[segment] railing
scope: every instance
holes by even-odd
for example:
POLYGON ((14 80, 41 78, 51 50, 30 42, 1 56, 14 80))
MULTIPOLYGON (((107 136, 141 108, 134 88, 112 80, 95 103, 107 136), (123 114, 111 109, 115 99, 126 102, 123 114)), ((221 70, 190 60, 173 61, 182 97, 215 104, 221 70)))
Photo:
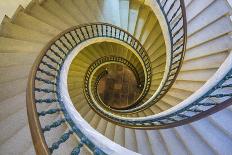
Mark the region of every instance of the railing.
MULTIPOLYGON (((124 113, 135 113, 144 110, 149 107, 155 104, 156 103, 166 94, 173 84, 180 70, 183 61, 185 49, 186 48, 187 30, 187 26, 185 8, 184 1, 182 0, 158 0, 157 3, 159 6, 164 16, 167 25, 170 38, 170 52, 165 54, 169 55, 168 56, 170 61, 168 63, 168 68, 166 68, 164 77, 159 87, 152 97, 146 101, 142 103, 138 104, 136 104, 137 106, 127 109, 119 111, 117 112, 124 113)), ((100 110, 98 106, 96 101, 89 95, 87 98, 89 104, 94 106, 94 110, 98 113, 104 117, 103 114, 108 112, 105 109, 104 111, 100 110)))
MULTIPOLYGON (((168 63, 168 68, 165 69, 165 74, 161 83, 159 87, 152 97, 146 101, 142 101, 142 103, 138 104, 136 104, 137 106, 132 107, 129 109, 122 110, 117 112, 124 113, 135 113, 146 109, 158 102, 168 91, 171 87, 175 81, 180 69, 183 62, 186 45, 187 37, 187 26, 185 9, 184 0, 157 0, 157 4, 158 4, 164 16, 167 25, 170 38, 170 52, 165 54, 169 55, 168 56, 170 61, 168 63)), ((97 113, 101 113, 103 115, 104 111, 103 113, 97 106, 95 101, 90 98, 88 98, 89 104, 94 105, 95 103, 95 108, 94 108, 97 113)))
MULTIPOLYGON (((219 81, 214 83, 215 85, 199 96, 199 98, 185 105, 180 103, 181 108, 177 109, 171 109, 162 113, 152 116, 141 118, 131 118, 119 116, 106 111, 100 107, 95 108, 94 110, 99 112, 102 117, 119 125, 131 128, 148 129, 155 129, 168 128, 181 125, 197 120, 224 108, 229 105, 231 105, 231 100, 232 93, 224 94, 227 89, 231 89, 231 71, 228 71, 226 75, 219 81), (220 103, 218 100, 216 103, 215 99, 220 99, 220 103)), ((157 1, 165 17, 168 27, 170 36, 171 44, 171 56, 170 63, 166 79, 163 86, 158 92, 158 95, 146 105, 142 107, 144 108, 147 106, 152 105, 152 103, 157 102, 168 90, 172 84, 175 80, 180 68, 183 59, 186 43, 186 24, 184 4, 182 0, 178 1, 170 0, 166 0, 162 1, 157 1)), ((89 100, 90 104, 94 104, 97 102, 92 98, 90 96, 91 100, 89 100)), ((132 110, 141 108, 138 106, 132 110)))
POLYGON ((103 117, 106 119, 114 122, 119 125, 131 128, 144 129, 156 129, 169 128, 178 126, 186 124, 200 119, 210 115, 227 107, 232 105, 232 67, 231 69, 232 63, 232 52, 224 63, 210 80, 201 88, 196 93, 194 97, 194 95, 184 101, 177 106, 170 109, 167 112, 165 111, 156 115, 147 117, 139 118, 132 118, 116 116, 109 113, 103 117))
POLYGON ((142 58, 142 64, 146 72, 146 78, 144 85, 149 85, 151 77, 151 70, 149 58, 141 44, 132 36, 127 32, 113 25, 105 23, 91 23, 89 24, 85 24, 73 27, 65 31, 49 42, 49 43, 41 52, 37 58, 31 71, 27 89, 27 108, 29 123, 33 141, 37 154, 50 154, 57 149, 68 140, 71 135, 75 135, 80 138, 80 143, 73 149, 73 153, 78 152, 84 145, 95 154, 106 154, 103 150, 98 147, 97 144, 83 134, 82 130, 76 126, 70 117, 65 107, 59 87, 60 82, 60 74, 62 66, 67 57, 74 48, 87 40, 102 37, 106 37, 122 41, 128 45, 136 51, 138 56, 142 58), (49 145, 44 136, 44 132, 48 132, 53 129, 58 127, 66 123, 70 129, 65 133, 55 142, 49 145), (63 118, 49 124, 41 124, 44 122, 41 122, 42 117, 48 117, 54 115, 59 115, 63 118))
POLYGON ((101 79, 108 74, 108 71, 106 70, 102 70, 104 71, 100 71, 100 73, 96 75, 95 79, 94 80, 94 88, 93 93, 98 103, 104 104, 104 103, 101 99, 101 98, 98 93, 98 86, 100 82, 101 79))
POLYGON ((98 83, 100 79, 99 78, 103 76, 105 72, 101 72, 103 73, 99 75, 98 79, 94 79, 90 77, 93 76, 94 76, 99 69, 101 70, 101 66, 105 64, 114 63, 122 64, 128 67, 133 73, 136 79, 138 86, 138 87, 142 88, 143 86, 146 87, 145 89, 149 90, 150 85, 148 85, 144 86, 144 83, 140 81, 145 81, 149 79, 144 80, 145 76, 144 75, 140 75, 134 66, 127 60, 121 57, 113 56, 106 56, 101 58, 100 58, 93 62, 89 67, 86 72, 84 80, 84 93, 88 102, 91 107, 94 107, 94 109, 97 109, 96 103, 91 102, 91 94, 93 93, 94 98, 97 100, 97 104, 99 104, 106 110, 113 112, 123 113, 124 111, 121 110, 126 110, 134 107, 138 105, 145 96, 144 94, 141 94, 134 103, 128 106, 119 108, 111 107, 107 105, 106 105, 100 100, 98 95, 96 94, 97 90, 97 84, 95 83, 98 83), (92 83, 95 81, 92 89, 90 89, 89 84, 92 83))
POLYGON ((158 0, 156 1, 160 8, 167 24, 169 36, 170 38, 170 53, 166 53, 170 60, 168 66, 169 67, 165 69, 165 72, 167 72, 164 76, 162 83, 153 96, 149 100, 144 103, 143 109, 144 109, 156 103, 166 94, 173 84, 174 83, 179 72, 182 64, 183 63, 184 55, 186 47, 187 39, 187 27, 186 14, 185 9, 184 0, 158 0))
MULTIPOLYGON (((72 150, 72 154, 77 154, 84 145, 95 154, 108 154, 103 148, 99 148, 96 143, 89 138, 78 128, 70 117, 64 105, 59 86, 60 80, 60 72, 63 64, 66 58, 75 47, 85 41, 93 38, 102 37, 108 37, 122 41, 126 43, 133 48, 142 59, 147 73, 147 78, 151 77, 150 61, 145 51, 140 43, 128 33, 117 27, 106 23, 92 23, 70 28, 61 34, 55 39, 50 42, 42 51, 33 66, 28 83, 27 92, 27 110, 29 118, 29 123, 33 141, 37 154, 51 154, 70 138, 71 134, 77 136, 79 140, 79 144, 72 150), (59 137, 58 140, 49 145, 44 134, 63 124, 67 124, 69 126, 69 130, 59 137), (53 115, 61 115, 62 118, 49 124, 45 124, 41 121, 42 117, 48 117, 53 115)), ((167 128, 184 124, 184 123, 193 121, 208 114, 210 114, 213 108, 217 110, 225 107, 231 104, 231 98, 232 94, 231 89, 232 70, 230 69, 216 84, 199 98, 175 111, 150 117, 140 118, 129 118, 112 115, 103 109, 99 108, 94 110, 101 112, 103 117, 120 125, 132 128, 149 129, 154 129, 167 128), (201 114, 205 112, 207 114, 203 115, 201 114)), ((186 41, 186 23, 184 9, 184 5, 181 0, 179 1, 173 1, 165 0, 158 2, 167 22, 171 38, 171 62, 167 78, 161 90, 153 101, 153 103, 159 100, 168 90, 174 81, 182 63, 186 41), (174 10, 173 8, 178 8, 174 10)), ((150 79, 145 82, 144 86, 150 84, 150 79)), ((148 105, 152 105, 150 101, 148 105)))

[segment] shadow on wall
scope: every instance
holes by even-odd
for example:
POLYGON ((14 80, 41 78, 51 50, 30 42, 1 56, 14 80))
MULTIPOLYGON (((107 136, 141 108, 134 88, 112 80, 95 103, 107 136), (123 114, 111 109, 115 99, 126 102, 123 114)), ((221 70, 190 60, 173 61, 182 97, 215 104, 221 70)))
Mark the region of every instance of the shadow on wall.
POLYGON ((31 0, 0 0, 0 21, 2 22, 3 19, 5 15, 10 16, 8 17, 12 17, 15 11, 20 5, 24 7, 24 8, 28 5, 31 0))

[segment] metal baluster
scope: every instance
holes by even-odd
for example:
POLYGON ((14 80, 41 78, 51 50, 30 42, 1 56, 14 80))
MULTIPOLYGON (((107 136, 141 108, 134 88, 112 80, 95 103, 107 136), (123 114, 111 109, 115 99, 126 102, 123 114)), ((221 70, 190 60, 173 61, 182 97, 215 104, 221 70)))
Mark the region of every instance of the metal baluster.
POLYGON ((70 50, 68 46, 63 42, 63 39, 62 41, 60 37, 58 40, 66 49, 68 52, 70 50))
POLYGON ((184 46, 183 43, 177 47, 173 50, 173 53, 179 49, 181 49, 179 48, 184 46))
POLYGON ((56 149, 58 149, 60 144, 61 144, 68 140, 71 134, 73 134, 73 131, 69 130, 68 132, 63 134, 59 139, 58 141, 52 144, 52 145, 49 149, 51 153, 56 149))
POLYGON ((113 27, 111 26, 110 36, 112 37, 112 36, 113 30, 112 32, 113 27))
POLYGON ((232 84, 225 84, 227 85, 222 85, 214 87, 214 89, 219 89, 220 87, 220 89, 224 88, 228 88, 232 87, 232 84))
POLYGON ((60 65, 56 60, 48 55, 48 53, 46 53, 44 57, 48 58, 50 60, 54 63, 58 65, 60 65))
POLYGON ((173 55, 172 59, 174 59, 179 56, 183 54, 182 52, 179 53, 174 56, 173 54, 172 57, 173 55))
POLYGON ((43 60, 42 59, 41 64, 42 64, 46 66, 52 70, 56 72, 59 72, 59 70, 56 70, 58 69, 54 67, 43 60))
POLYGON ((205 96, 207 97, 212 97, 219 98, 228 97, 232 97, 232 93, 228 94, 222 94, 210 95, 205 96))
POLYGON ((89 32, 88 31, 87 26, 84 26, 85 30, 87 34, 88 38, 90 38, 89 32))
POLYGON ((179 23, 183 17, 182 15, 176 22, 171 29, 172 32, 174 29, 179 23))
POLYGON ((198 103, 195 105, 204 106, 214 106, 218 104, 216 103, 204 102, 206 103, 198 103))
POLYGON ((74 47, 68 38, 67 38, 66 34, 62 35, 64 36, 65 40, 69 43, 72 48, 76 47, 75 46, 74 47))
POLYGON ((56 93, 57 91, 56 90, 48 89, 38 88, 34 88, 35 91, 39 92, 52 93, 56 93))
POLYGON ((107 25, 105 26, 106 30, 106 36, 108 36, 108 26, 107 25))
POLYGON ((35 80, 41 81, 47 84, 56 85, 56 83, 51 81, 47 80, 44 79, 39 77, 35 77, 35 80))
POLYGON ((44 116, 48 114, 53 114, 61 111, 61 109, 48 109, 50 110, 38 112, 38 116, 44 116))
POLYGON ((86 138, 84 137, 82 137, 80 142, 77 147, 76 147, 72 150, 71 155, 78 155, 79 154, 81 149, 85 143, 86 142, 86 138))
POLYGON ((177 114, 177 116, 184 118, 189 118, 189 116, 182 114, 177 114))
POLYGON ((79 30, 80 30, 82 37, 83 35, 84 40, 86 40, 86 38, 82 30, 82 26, 79 30))
POLYGON ((184 35, 180 35, 182 36, 174 42, 173 45, 176 45, 182 38, 183 40, 184 35))
POLYGON ((178 121, 173 118, 166 118, 171 121, 175 122, 178 121))
POLYGON ((71 37, 74 42, 75 42, 75 47, 77 44, 77 43, 74 37, 71 32, 71 31, 67 33, 71 36, 71 37))
MULTIPOLYGON (((64 50, 59 46, 58 46, 56 42, 53 44, 56 48, 58 48, 61 53, 65 55, 66 55, 66 51, 65 53, 64 50)), ((51 49, 51 48, 50 47, 50 49, 51 49)), ((54 52, 54 51, 53 50, 53 52, 54 52)))
POLYGON ((115 38, 117 38, 117 28, 115 28, 115 38))
POLYGON ((168 0, 165 0, 163 7, 162 5, 163 8, 163 10, 166 5, 168 0))
POLYGON ((36 70, 47 75, 48 76, 55 77, 53 78, 57 77, 53 74, 42 69, 41 69, 40 65, 39 68, 36 70))
POLYGON ((43 128, 42 129, 43 132, 49 131, 53 128, 55 128, 59 126, 65 122, 65 119, 60 119, 58 120, 53 122, 49 125, 47 125, 43 128))
POLYGON ((81 43, 82 41, 82 39, 81 39, 79 34, 78 33, 76 28, 74 31, 78 38, 81 43))
POLYGON ((174 0, 166 14, 167 17, 169 13, 174 6, 174 5, 176 1, 174 0))
POLYGON ((197 109, 196 109, 188 109, 185 111, 195 112, 200 113, 204 111, 197 109))
POLYGON ((92 37, 94 38, 95 37, 93 27, 93 25, 90 25, 90 26, 92 33, 92 37))
POLYGON ((49 104, 54 102, 58 102, 60 101, 56 99, 52 99, 48 98, 49 99, 35 99, 35 102, 38 103, 48 103, 49 104))
POLYGON ((103 25, 101 24, 100 23, 102 35, 101 35, 103 38, 104 34, 103 29, 103 25))
POLYGON ((174 18, 177 14, 181 7, 180 5, 174 14, 173 14, 169 22, 169 25, 171 23, 174 18))
POLYGON ((49 49, 54 55, 55 53, 55 57, 56 56, 63 61, 65 59, 62 57, 56 52, 52 49, 51 48, 49 49))
POLYGON ((183 24, 173 35, 172 33, 172 38, 174 38, 182 29, 183 31, 183 24))
POLYGON ((97 36, 99 36, 98 25, 97 23, 96 26, 97 36))

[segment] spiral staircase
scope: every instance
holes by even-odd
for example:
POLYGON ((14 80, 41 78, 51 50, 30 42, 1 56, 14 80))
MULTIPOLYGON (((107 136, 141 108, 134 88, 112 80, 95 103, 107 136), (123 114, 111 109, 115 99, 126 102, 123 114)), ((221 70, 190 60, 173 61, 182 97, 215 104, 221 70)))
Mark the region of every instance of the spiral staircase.
POLYGON ((232 10, 227 0, 61 0, 32 0, 30 1, 12 1, 0 2, 1 9, 13 13, 12 17, 4 16, 0 28, 0 128, 0 154, 4 155, 61 154, 102 155, 109 154, 122 155, 126 154, 159 155, 232 155, 232 50, 231 34, 232 30, 231 16, 232 10), (17 7, 16 11, 13 5, 17 7))

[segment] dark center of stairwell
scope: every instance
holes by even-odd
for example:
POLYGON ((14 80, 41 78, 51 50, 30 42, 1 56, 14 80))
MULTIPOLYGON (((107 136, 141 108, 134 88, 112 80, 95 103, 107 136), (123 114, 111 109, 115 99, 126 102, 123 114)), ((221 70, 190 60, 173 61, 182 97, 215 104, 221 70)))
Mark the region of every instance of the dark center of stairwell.
POLYGON ((106 105, 111 107, 112 108, 124 108, 129 106, 135 103, 135 102, 141 93, 142 91, 138 86, 134 73, 130 70, 127 66, 119 64, 108 64, 110 65, 106 65, 106 66, 108 73, 99 81, 98 88, 98 92, 101 99, 104 103, 106 105))

